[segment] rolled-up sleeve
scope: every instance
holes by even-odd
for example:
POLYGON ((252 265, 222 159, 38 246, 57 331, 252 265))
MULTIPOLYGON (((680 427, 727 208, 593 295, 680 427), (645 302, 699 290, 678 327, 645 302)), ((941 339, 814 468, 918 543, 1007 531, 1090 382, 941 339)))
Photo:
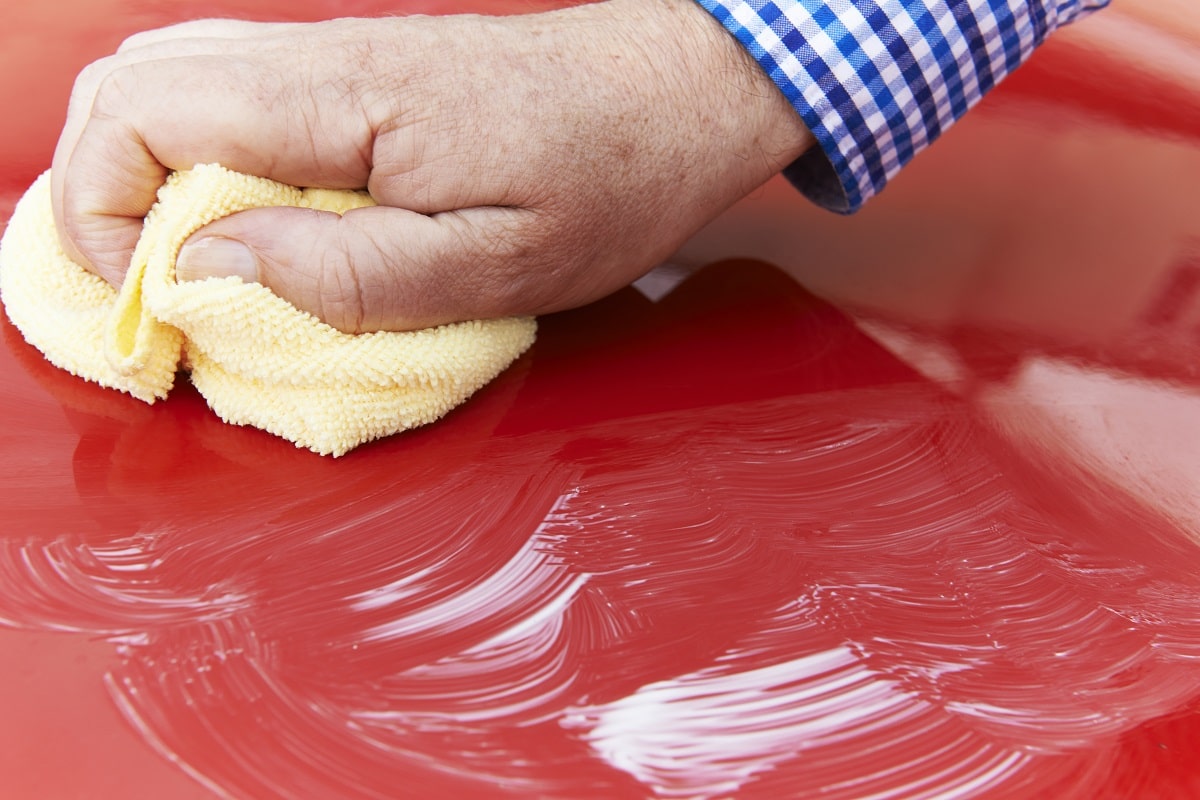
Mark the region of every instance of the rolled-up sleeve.
POLYGON ((788 168, 786 174, 808 197, 831 210, 847 213, 857 210, 908 162, 964 114, 1006 75, 1022 63, 1053 30, 1109 3, 1104 0, 697 0, 738 39, 790 100, 820 145, 788 168))

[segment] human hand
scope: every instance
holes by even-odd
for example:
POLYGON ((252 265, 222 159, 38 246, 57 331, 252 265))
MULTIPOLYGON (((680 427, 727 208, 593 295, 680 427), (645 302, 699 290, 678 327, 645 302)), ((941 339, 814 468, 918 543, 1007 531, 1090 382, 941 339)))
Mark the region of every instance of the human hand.
POLYGON ((194 234, 179 254, 179 279, 235 274, 258 283, 345 332, 414 329, 458 320, 553 311, 584 304, 624 286, 667 256, 700 227, 797 157, 813 140, 782 95, 736 42, 692 0, 609 0, 562 11, 506 18, 468 16, 355 19, 306 24, 271 24, 205 20, 135 35, 113 56, 88 67, 78 78, 53 164, 54 212, 64 246, 77 261, 119 286, 146 215, 167 172, 207 162, 301 186, 368 189, 380 206, 336 214, 288 208, 250 210, 216 221, 194 234))

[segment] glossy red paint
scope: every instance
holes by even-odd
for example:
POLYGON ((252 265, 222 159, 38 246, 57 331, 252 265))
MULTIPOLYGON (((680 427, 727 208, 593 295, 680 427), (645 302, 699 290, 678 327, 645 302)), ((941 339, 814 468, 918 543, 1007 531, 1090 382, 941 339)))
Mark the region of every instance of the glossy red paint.
MULTIPOLYGON (((5 797, 813 797, 1183 797, 1200 793, 1200 493, 1195 492, 1200 416, 1194 369, 1200 149, 1188 104, 1133 114, 1126 101, 1163 84, 1153 71, 1118 67, 1164 50, 1082 55, 1109 30, 1087 22, 1042 61, 1095 67, 1094 82, 1046 68, 1001 91, 858 218, 834 221, 776 184, 731 212, 652 278, 591 307, 545 318, 536 348, 472 401, 435 426, 364 447, 340 460, 321 459, 258 431, 226 427, 186 388, 151 408, 50 368, 6 322, 0 323, 0 709, 0 765, 5 797), (849 315, 806 291, 797 279, 854 312, 849 315)), ((52 27, 85 48, 3 80, 3 105, 47 95, 23 139, 1 139, 11 196, 45 164, 68 75, 130 30, 191 9, 111 2, 74 18, 18 19, 27 35, 52 27)), ((1144 26, 1144 41, 1185 41, 1127 2, 1111 12, 1144 26)), ((279 7, 226 2, 201 8, 266 17, 279 7)), ((1172 79, 1186 101, 1200 91, 1184 71, 1172 79)), ((296 13, 319 18, 331 9, 312 2, 296 13)))

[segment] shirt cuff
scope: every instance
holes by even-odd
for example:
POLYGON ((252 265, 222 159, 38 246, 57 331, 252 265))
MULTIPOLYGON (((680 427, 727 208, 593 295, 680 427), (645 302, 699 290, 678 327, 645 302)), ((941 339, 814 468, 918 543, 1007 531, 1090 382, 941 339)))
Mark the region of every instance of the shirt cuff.
POLYGON ((736 37, 789 99, 820 145, 786 169, 785 174, 802 192, 822 206, 841 213, 855 212, 920 151, 931 143, 1018 65, 1056 28, 1108 4, 1107 0, 696 0, 736 37))

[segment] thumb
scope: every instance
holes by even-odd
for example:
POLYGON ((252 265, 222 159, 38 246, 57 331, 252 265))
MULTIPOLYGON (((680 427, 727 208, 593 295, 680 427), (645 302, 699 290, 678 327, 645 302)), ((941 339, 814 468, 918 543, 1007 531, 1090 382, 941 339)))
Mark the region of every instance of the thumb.
POLYGON ((396 208, 377 206, 351 210, 343 214, 298 208, 268 208, 248 210, 217 220, 194 233, 183 245, 176 262, 176 276, 179 282, 231 276, 262 284, 294 306, 349 334, 377 330, 412 330, 457 321, 535 311, 528 298, 514 289, 513 273, 530 273, 535 267, 526 261, 530 248, 521 246, 521 229, 533 212, 508 208, 479 208, 427 216, 396 208))

